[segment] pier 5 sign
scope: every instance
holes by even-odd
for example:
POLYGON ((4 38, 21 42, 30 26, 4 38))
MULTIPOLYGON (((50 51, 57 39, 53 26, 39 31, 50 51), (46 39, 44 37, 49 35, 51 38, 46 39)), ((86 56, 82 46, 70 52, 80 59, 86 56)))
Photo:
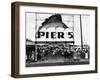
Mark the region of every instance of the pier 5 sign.
POLYGON ((64 31, 60 31, 62 32, 56 31, 48 32, 46 31, 42 32, 44 31, 37 32, 36 40, 39 41, 73 41, 74 36, 73 32, 72 32, 69 30, 70 31, 66 30, 64 31))
POLYGON ((45 20, 42 24, 43 25, 39 27, 36 33, 36 40, 39 41, 73 41, 74 35, 72 28, 70 28, 63 22, 60 14, 55 14, 57 15, 53 15, 46 19, 45 20))

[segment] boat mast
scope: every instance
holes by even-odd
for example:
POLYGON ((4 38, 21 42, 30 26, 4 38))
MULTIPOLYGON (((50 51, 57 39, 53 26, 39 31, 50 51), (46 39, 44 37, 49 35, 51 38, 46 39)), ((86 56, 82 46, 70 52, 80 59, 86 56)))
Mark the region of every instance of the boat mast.
POLYGON ((80 14, 80 32, 81 36, 80 34, 81 38, 81 51, 83 48, 83 39, 82 28, 82 19, 81 21, 82 18, 80 14))

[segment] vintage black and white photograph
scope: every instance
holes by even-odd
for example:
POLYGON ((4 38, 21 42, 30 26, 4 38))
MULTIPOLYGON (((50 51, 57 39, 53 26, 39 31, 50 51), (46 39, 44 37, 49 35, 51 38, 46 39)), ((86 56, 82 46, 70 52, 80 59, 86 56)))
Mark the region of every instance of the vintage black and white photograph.
POLYGON ((49 66, 66 65, 88 65, 90 61, 89 56, 90 58, 90 37, 89 39, 90 33, 90 15, 84 14, 71 14, 49 13, 37 13, 27 12, 25 13, 26 25, 26 61, 26 67, 43 66, 49 66))
POLYGON ((13 3, 12 4, 12 57, 11 55, 12 61, 12 76, 15 77, 29 77, 48 76, 63 75, 76 74, 93 73, 97 73, 97 7, 95 6, 85 6, 71 5, 51 4, 35 3, 15 2, 13 3))

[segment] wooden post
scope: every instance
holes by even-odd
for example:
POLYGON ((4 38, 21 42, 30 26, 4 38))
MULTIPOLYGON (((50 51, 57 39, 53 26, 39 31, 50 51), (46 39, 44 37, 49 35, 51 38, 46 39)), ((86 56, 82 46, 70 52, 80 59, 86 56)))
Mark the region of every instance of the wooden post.
POLYGON ((37 50, 37 42, 36 38, 37 28, 37 13, 34 14, 36 14, 35 17, 35 23, 36 21, 35 26, 35 43, 36 41, 35 46, 35 51, 34 56, 34 60, 37 61, 37 53, 38 55, 37 50))
POLYGON ((81 50, 83 50, 83 38, 82 29, 82 25, 81 14, 80 17, 80 27, 81 39, 81 50))

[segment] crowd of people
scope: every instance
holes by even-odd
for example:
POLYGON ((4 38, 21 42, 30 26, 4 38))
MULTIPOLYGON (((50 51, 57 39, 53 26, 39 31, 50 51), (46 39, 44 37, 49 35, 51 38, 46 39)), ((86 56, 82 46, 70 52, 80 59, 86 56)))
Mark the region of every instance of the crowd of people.
POLYGON ((38 45, 33 47, 36 47, 34 49, 30 49, 26 51, 27 55, 26 53, 27 58, 26 61, 39 61, 43 60, 45 56, 49 55, 49 54, 53 56, 51 57, 55 56, 59 55, 58 54, 64 58, 62 59, 67 59, 71 60, 74 59, 72 60, 78 59, 76 60, 85 59, 89 59, 89 48, 85 48, 81 49, 80 47, 72 47, 74 46, 68 47, 63 46, 55 45, 57 46, 51 45, 47 46, 49 45, 41 45, 43 46, 38 45))

